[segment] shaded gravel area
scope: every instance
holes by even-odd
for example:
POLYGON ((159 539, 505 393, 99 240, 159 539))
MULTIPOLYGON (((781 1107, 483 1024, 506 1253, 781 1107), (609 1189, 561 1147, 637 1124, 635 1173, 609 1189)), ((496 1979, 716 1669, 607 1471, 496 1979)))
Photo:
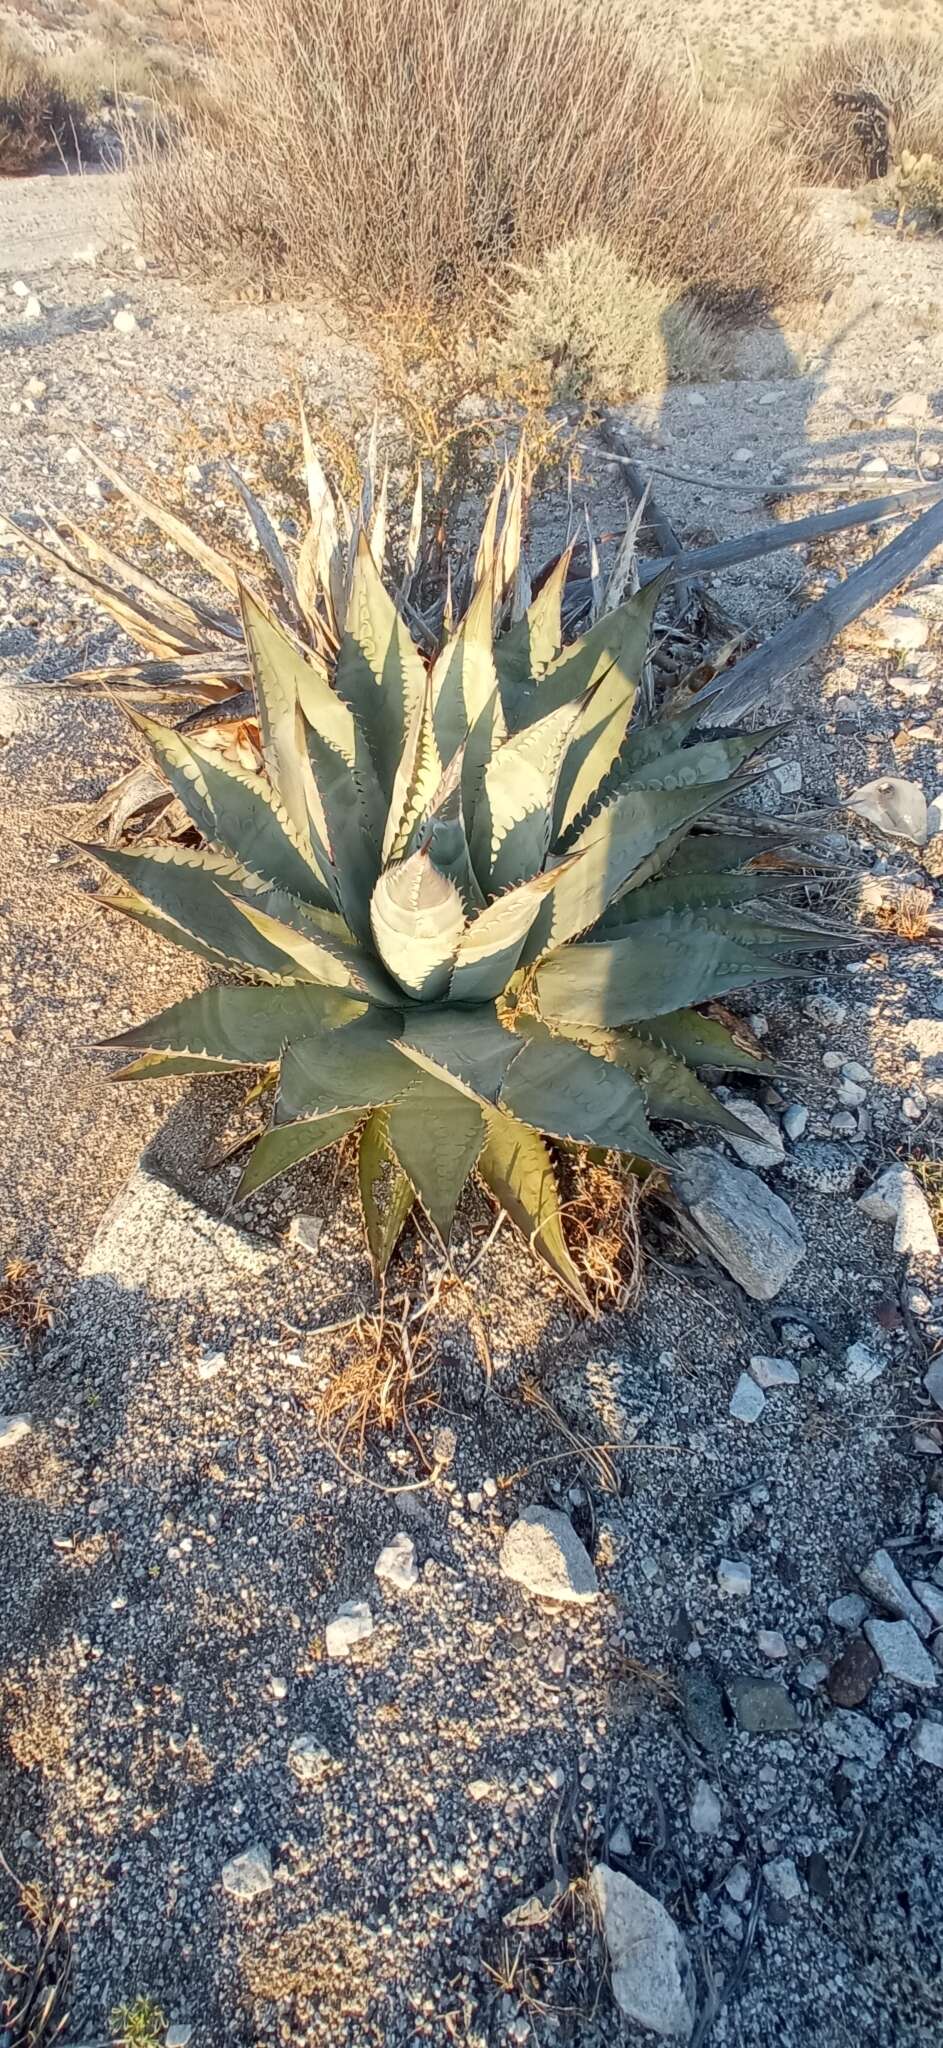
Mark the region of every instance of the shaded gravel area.
MULTIPOLYGON (((9 931, 0 1044, 8 1086, 0 1201, 5 1250, 37 1259, 57 1320, 33 1353, 4 1325, 0 1410, 31 1426, 0 1452, 0 1523, 7 1596, 0 1611, 0 1845, 12 1869, 60 1899, 75 1952, 69 2042, 100 2040, 118 2003, 155 1997, 180 2042, 406 2048, 415 2043, 636 2045, 651 2037, 617 2007, 587 1875, 602 1860, 663 1903, 685 1940, 696 1987, 692 2040, 733 2048, 777 2037, 788 2048, 930 2048, 942 2033, 940 1773, 926 1728, 943 1730, 941 1413, 923 1382, 943 1332, 939 1262, 894 1255, 893 1229, 856 1205, 890 1159, 939 1154, 943 1023, 938 945, 882 932, 808 990, 764 990, 751 1023, 781 1067, 775 1091, 745 1088, 773 1121, 779 1152, 761 1178, 789 1206, 806 1249, 777 1298, 752 1302, 691 1251, 653 1204, 642 1307, 588 1326, 575 1318, 471 1193, 456 1225, 454 1262, 470 1284, 444 1283, 433 1247, 414 1240, 390 1276, 389 1326, 404 1317, 416 1368, 406 1421, 356 1447, 325 1441, 324 1393, 369 1349, 373 1299, 348 1177, 321 1163, 230 1217, 238 1160, 209 1172, 206 1156, 239 1119, 234 1090, 113 1090, 88 1042, 200 982, 191 964, 89 908, 90 864, 63 868, 78 813, 134 755, 113 707, 23 692, 23 679, 120 652, 120 639, 4 540, 0 549, 0 893, 9 931), (563 1510, 596 1572, 596 1599, 550 1603, 501 1572, 506 1533, 526 1505, 563 1510), (917 1602, 919 1659, 890 1676, 870 1642, 901 1596, 868 1565, 883 1549, 917 1602), (416 1583, 398 1587, 374 1567, 398 1534, 413 1544, 416 1583), (749 1422, 728 1411, 743 1374, 757 1388, 769 1359, 785 1362, 749 1422), (349 1601, 369 1610, 346 1657, 327 1628, 349 1601), (314 1252, 288 1237, 297 1213, 319 1219, 314 1252)), ((93 265, 22 274, 44 309, 29 338, 0 242, 4 495, 14 512, 62 503, 87 524, 112 516, 69 451, 99 429, 116 449, 178 465, 181 413, 215 425, 240 398, 281 389, 296 363, 325 396, 360 372, 304 311, 216 307, 136 269, 120 242, 93 265), (119 303, 140 323, 126 338, 111 325, 119 303)), ((906 310, 933 293, 942 259, 926 246, 849 237, 861 317, 827 350, 771 334, 749 344, 739 381, 631 411, 649 461, 746 480, 742 499, 663 480, 658 490, 685 536, 762 520, 762 486, 777 465, 854 470, 875 458, 910 476, 940 438, 943 343, 906 310), (905 394, 925 400, 918 439, 892 417, 905 394)), ((827 830, 848 830, 831 805, 871 775, 905 774, 932 800, 940 786, 939 567, 906 599, 923 625, 903 651, 874 628, 789 687, 797 724, 759 801, 768 809, 824 808, 827 830)), ((749 622, 783 617, 798 584, 818 584, 848 558, 836 550, 723 579, 724 602, 749 622)), ((873 883, 907 880, 941 901, 934 849, 896 848, 854 828, 850 849, 873 883)), ((33 1937, 4 1876, 2 1948, 24 1961, 33 1937)), ((617 478, 596 450, 588 467, 601 515, 618 513, 617 478)))

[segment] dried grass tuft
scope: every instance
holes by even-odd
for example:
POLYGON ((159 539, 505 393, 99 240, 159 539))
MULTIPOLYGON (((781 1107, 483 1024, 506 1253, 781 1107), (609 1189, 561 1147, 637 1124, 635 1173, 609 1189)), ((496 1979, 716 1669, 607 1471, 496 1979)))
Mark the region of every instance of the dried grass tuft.
POLYGON ((644 1276, 644 1257, 640 1226, 641 1203, 659 1176, 651 1174, 643 1182, 629 1166, 612 1155, 604 1162, 585 1154, 574 1159, 572 1191, 565 1207, 565 1226, 568 1245, 596 1313, 635 1309, 641 1298, 644 1276))
POLYGON ((0 1282, 0 1317, 11 1321, 30 1347, 34 1347, 52 1326, 54 1319, 53 1309, 39 1283, 37 1267, 33 1263, 17 1258, 7 1260, 0 1282))
POLYGON ((53 163, 83 157, 89 150, 89 135, 82 100, 70 91, 66 82, 59 79, 53 66, 19 41, 0 32, 0 176, 15 176, 36 172, 53 163))
POLYGON ((801 201, 787 156, 775 147, 766 114, 705 107, 685 69, 653 46, 616 0, 560 6, 540 0, 364 0, 352 11, 343 0, 233 0, 218 61, 228 100, 224 125, 195 112, 175 148, 138 153, 135 183, 140 226, 149 247, 176 268, 217 271, 266 292, 315 286, 368 329, 389 316, 433 316, 484 333, 493 321, 495 284, 512 285, 515 265, 532 266, 563 241, 596 234, 662 284, 676 281, 730 314, 827 288, 833 260, 801 201))
POLYGON ((904 151, 943 157, 943 45, 929 37, 897 33, 852 36, 813 47, 778 79, 773 101, 776 124, 785 141, 797 152, 802 173, 810 183, 856 185, 867 175, 866 153, 856 129, 854 110, 837 102, 836 95, 872 93, 889 108, 893 160, 904 151))

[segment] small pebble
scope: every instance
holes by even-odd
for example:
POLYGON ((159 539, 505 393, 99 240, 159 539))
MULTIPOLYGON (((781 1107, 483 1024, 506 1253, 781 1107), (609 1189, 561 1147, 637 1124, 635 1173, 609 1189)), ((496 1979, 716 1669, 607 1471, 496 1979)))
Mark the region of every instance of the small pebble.
POLYGON ((121 308, 115 313, 112 324, 115 330, 122 335, 130 335, 138 331, 138 322, 132 310, 128 308, 121 308))
POLYGON ((707 1837, 715 1836, 719 1832, 722 1816, 721 1802, 711 1784, 703 1778, 698 1781, 689 1809, 691 1827, 696 1834, 707 1837))
POLYGON ((729 1595, 740 1597, 746 1597, 750 1595, 752 1587, 752 1576, 750 1566, 742 1560, 721 1559, 717 1571, 717 1582, 720 1590, 729 1595))
POLYGON ((749 1373, 742 1373, 737 1382, 729 1403, 728 1413, 736 1420, 747 1423, 754 1423, 762 1414, 765 1404, 765 1394, 749 1373))
POLYGON ((913 1753, 921 1761, 943 1771, 943 1723, 922 1720, 915 1727, 912 1738, 913 1753))
POLYGON ((788 1656, 788 1647, 784 1636, 781 1631, 771 1630, 759 1630, 757 1640, 760 1653, 770 1661, 782 1661, 788 1656))

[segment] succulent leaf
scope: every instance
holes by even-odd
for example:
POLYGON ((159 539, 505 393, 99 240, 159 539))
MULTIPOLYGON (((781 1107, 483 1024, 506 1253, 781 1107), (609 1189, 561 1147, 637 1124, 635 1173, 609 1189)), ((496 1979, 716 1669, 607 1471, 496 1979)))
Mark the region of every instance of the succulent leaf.
POLYGON ((330 1030, 295 1039, 287 1045, 282 1058, 274 1120, 279 1125, 340 1111, 372 1109, 390 1103, 409 1088, 415 1079, 411 1065, 393 1045, 394 1034, 401 1028, 401 1018, 394 1013, 375 1012, 330 1030))
POLYGON ((631 1074, 566 1038, 556 1038, 540 1028, 531 1035, 509 1067, 501 1092, 501 1104, 520 1120, 561 1139, 606 1146, 668 1166, 670 1158, 648 1127, 644 1094, 631 1074))
POLYGON ((98 846, 85 849, 162 915, 164 936, 177 940, 176 926, 181 927, 179 942, 186 947, 191 940, 196 940, 219 960, 237 962, 265 980, 298 980, 282 952, 242 918, 236 899, 251 895, 254 883, 260 901, 264 899, 264 885, 258 877, 252 877, 228 856, 170 846, 145 847, 132 853, 98 846))
POLYGON ((371 900, 371 923, 374 941, 381 960, 404 992, 416 1001, 434 1001, 446 993, 464 924, 462 897, 452 881, 435 868, 427 850, 421 850, 381 874, 371 900))
POLYGON ((582 857, 577 854, 550 870, 541 871, 522 884, 493 899, 466 927, 458 946, 448 994, 453 1003, 477 1003, 496 998, 506 986, 517 967, 528 936, 548 896, 559 885, 571 864, 582 857))
POLYGON ((550 1023, 615 1027, 662 1014, 762 980, 793 978, 794 972, 757 945, 741 943, 689 913, 674 912, 640 923, 622 938, 597 944, 572 945, 553 954, 538 970, 536 982, 541 1014, 550 1023))
POLYGON ((776 1071, 773 1063, 764 1059, 746 1043, 740 1040, 718 1018, 687 1008, 662 1015, 650 1026, 641 1022, 637 1029, 648 1038, 654 1038, 690 1066, 771 1075, 776 1071))
POLYGON ((522 618, 517 621, 494 642, 494 661, 498 676, 502 703, 509 729, 513 730, 536 713, 536 698, 541 678, 561 651, 563 642, 561 612, 563 591, 572 555, 570 547, 561 555, 522 618))
POLYGON ((414 1206, 415 1192, 411 1182, 391 1152, 388 1140, 388 1120, 384 1110, 375 1110, 361 1132, 358 1154, 358 1177, 366 1233, 376 1279, 383 1277, 402 1230, 414 1206))
POLYGON ((584 1312, 591 1313, 591 1306, 565 1241, 559 1195, 549 1150, 538 1132, 502 1109, 488 1111, 486 1136, 477 1163, 478 1172, 502 1208, 584 1312))
POLYGON ((605 1059, 625 1068, 641 1086, 649 1116, 659 1120, 677 1121, 718 1129, 735 1136, 751 1138, 750 1128, 721 1102, 684 1062, 655 1039, 622 1030, 605 1033, 582 1034, 593 1049, 605 1059))
POLYGON ((442 764, 437 747, 433 721, 432 684, 430 675, 426 680, 422 698, 415 708, 395 776, 382 848, 383 863, 400 858, 406 853, 414 827, 426 814, 435 800, 442 778, 442 764))
POLYGON ((425 692, 425 665, 379 576, 366 535, 361 531, 356 545, 346 627, 337 658, 336 688, 363 731, 384 797, 391 798, 396 769, 413 715, 425 692))
POLYGON ((286 1042, 344 1025, 365 1014, 364 1005, 335 992, 307 984, 281 988, 225 985, 209 988, 174 1004, 143 1024, 134 1026, 105 1042, 111 1047, 214 1058, 234 1067, 265 1065, 278 1059, 286 1042))
POLYGON ((394 1103, 388 1119, 388 1143, 443 1242, 447 1242, 452 1220, 462 1188, 478 1157, 486 1133, 482 1110, 461 1091, 425 1073, 419 1075, 407 1092, 394 1103))
MULTIPOLYGON (((539 935, 542 944, 557 947, 592 926, 623 889, 646 878, 646 864, 662 851, 670 852, 677 839, 694 819, 726 796, 733 785, 729 782, 703 784, 692 790, 626 790, 580 831, 571 849, 584 855, 582 860, 567 871, 549 903, 547 920, 539 935)), ((529 946, 524 957, 534 957, 533 947, 529 946)))
POLYGON ((523 1044, 523 1040, 500 1023, 493 1004, 485 1004, 457 1015, 450 1007, 430 1007, 408 1013, 399 1043, 405 1055, 436 1078, 447 1080, 480 1101, 495 1104, 510 1063, 523 1044))
POLYGON ((260 902, 240 898, 236 905, 239 912, 264 941, 281 952, 283 969, 292 962, 293 978, 361 995, 370 1003, 387 1006, 396 1002, 398 993, 372 957, 358 948, 350 939, 338 936, 335 921, 323 913, 315 912, 307 917, 298 916, 290 923, 260 902))
POLYGON ((240 1201, 321 1150, 337 1143, 357 1126, 363 1111, 358 1111, 309 1119, 292 1125, 274 1126, 263 1134, 253 1149, 235 1194, 235 1200, 240 1201))
POLYGON ((494 564, 483 578, 460 625, 440 653, 432 669, 433 716, 436 740, 441 760, 448 765, 487 708, 498 702, 498 680, 493 651, 494 564))

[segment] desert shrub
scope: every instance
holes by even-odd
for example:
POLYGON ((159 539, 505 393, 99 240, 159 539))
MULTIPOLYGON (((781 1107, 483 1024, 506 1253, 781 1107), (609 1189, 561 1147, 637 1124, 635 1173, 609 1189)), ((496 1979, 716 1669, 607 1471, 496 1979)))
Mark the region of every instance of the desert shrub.
POLYGON ((51 162, 84 154, 89 141, 83 106, 61 85, 53 69, 24 45, 0 34, 0 175, 19 175, 40 169, 51 162))
POLYGON ((170 165, 145 152, 138 162, 137 191, 143 233, 154 251, 178 266, 231 268, 248 256, 264 289, 318 284, 333 301, 369 322, 395 308, 465 317, 490 309, 493 286, 575 236, 599 235, 620 255, 638 254, 655 283, 677 280, 730 311, 817 289, 829 259, 797 196, 762 112, 732 118, 701 104, 688 79, 641 37, 622 6, 523 0, 365 0, 354 10, 343 0, 233 0, 226 44, 216 53, 227 74, 230 115, 223 134, 196 117, 170 165))
POLYGON ((816 46, 780 78, 773 101, 778 130, 798 154, 804 177, 810 182, 855 185, 869 168, 853 109, 839 103, 835 95, 873 93, 889 109, 891 149, 895 160, 904 149, 918 155, 927 152, 943 157, 943 47, 938 41, 915 35, 875 34, 852 37, 816 46))
POLYGON ((928 153, 916 157, 904 151, 891 183, 891 193, 900 217, 912 216, 918 225, 925 225, 935 232, 943 231, 943 160, 928 153))
POLYGON ((490 352, 497 365, 525 372, 532 364, 546 364, 551 372, 551 399, 615 403, 675 379, 699 379, 717 371, 722 357, 718 332, 707 315, 668 286, 657 283, 596 236, 584 234, 549 250, 532 269, 522 271, 516 288, 508 292, 499 335, 490 352))

